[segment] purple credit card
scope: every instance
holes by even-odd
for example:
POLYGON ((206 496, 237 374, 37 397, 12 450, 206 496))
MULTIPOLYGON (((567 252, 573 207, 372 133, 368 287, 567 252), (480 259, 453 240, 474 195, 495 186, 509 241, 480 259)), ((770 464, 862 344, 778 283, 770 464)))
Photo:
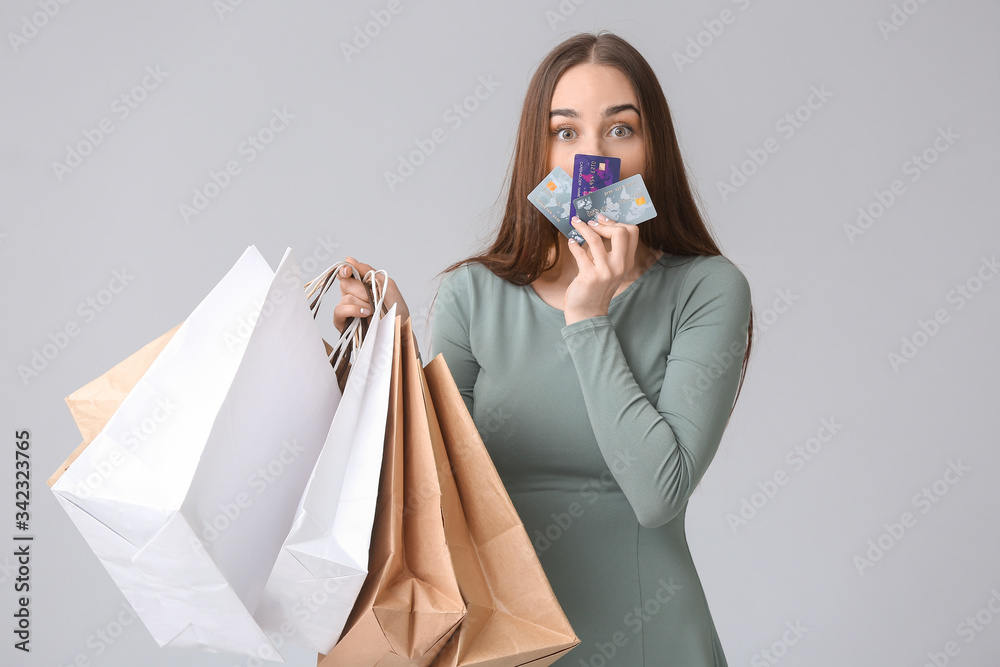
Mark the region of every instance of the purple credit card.
MULTIPOLYGON (((576 154, 574 158, 574 167, 572 177, 572 184, 573 188, 571 202, 575 200, 580 197, 616 183, 619 179, 621 162, 619 158, 603 156, 580 154, 576 154)), ((571 204, 570 219, 577 214, 575 207, 571 204)))

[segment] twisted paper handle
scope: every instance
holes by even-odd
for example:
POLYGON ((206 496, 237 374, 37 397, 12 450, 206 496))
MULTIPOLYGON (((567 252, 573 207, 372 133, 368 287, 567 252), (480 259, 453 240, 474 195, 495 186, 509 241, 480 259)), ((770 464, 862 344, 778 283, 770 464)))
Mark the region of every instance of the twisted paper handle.
POLYGON ((323 298, 332 286, 343 266, 350 266, 354 277, 361 280, 370 300, 374 305, 374 311, 370 317, 350 318, 337 342, 333 345, 328 357, 332 363, 342 390, 346 381, 349 366, 353 364, 368 329, 369 324, 377 311, 380 318, 389 312, 384 303, 385 295, 384 288, 375 278, 376 274, 382 273, 386 282, 389 275, 383 270, 370 270, 362 277, 356 268, 344 259, 329 267, 304 285, 307 299, 312 298, 309 306, 314 319, 318 314, 323 298), (344 355, 350 355, 346 360, 344 355))

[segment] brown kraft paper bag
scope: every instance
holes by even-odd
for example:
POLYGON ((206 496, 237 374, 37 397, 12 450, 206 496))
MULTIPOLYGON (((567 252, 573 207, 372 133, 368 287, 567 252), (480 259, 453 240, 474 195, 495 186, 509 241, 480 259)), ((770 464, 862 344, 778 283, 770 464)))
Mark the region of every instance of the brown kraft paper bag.
POLYGON ((46 482, 50 488, 97 436, 158 355, 181 326, 177 324, 174 328, 147 344, 100 376, 64 398, 83 437, 83 441, 60 466, 46 482))
POLYGON ((486 666, 493 667, 548 666, 580 643, 557 601, 528 536, 492 462, 441 353, 423 368, 426 379, 426 398, 443 497, 445 530, 462 595, 468 607, 467 616, 433 663, 435 667, 486 666))
POLYGON ((403 323, 398 315, 395 324, 396 331, 382 473, 370 551, 369 573, 339 641, 328 654, 318 654, 317 663, 319 667, 429 665, 454 632, 466 613, 445 539, 440 491, 424 397, 420 364, 417 359, 410 318, 403 323))

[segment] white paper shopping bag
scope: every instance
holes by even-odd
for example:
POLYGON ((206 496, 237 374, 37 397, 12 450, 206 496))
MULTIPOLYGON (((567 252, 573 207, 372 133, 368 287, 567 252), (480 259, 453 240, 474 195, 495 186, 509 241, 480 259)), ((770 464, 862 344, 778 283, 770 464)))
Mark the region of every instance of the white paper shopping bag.
POLYGON ((374 314, 350 370, 342 399, 288 535, 254 616, 265 630, 279 632, 292 641, 325 654, 336 644, 368 573, 369 553, 382 464, 394 342, 395 305, 380 319, 382 296, 376 291, 374 314))
POLYGON ((341 397, 319 330, 309 310, 290 248, 286 251, 277 270, 273 272, 252 245, 229 272, 187 318, 119 406, 104 428, 51 487, 57 498, 159 645, 229 652, 284 662, 253 615, 332 421, 341 397))

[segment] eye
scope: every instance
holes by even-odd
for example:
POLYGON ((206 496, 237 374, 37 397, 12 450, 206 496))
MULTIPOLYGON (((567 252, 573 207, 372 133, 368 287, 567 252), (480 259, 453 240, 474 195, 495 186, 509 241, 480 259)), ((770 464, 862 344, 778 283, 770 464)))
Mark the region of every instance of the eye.
POLYGON ((611 128, 611 133, 617 138, 626 138, 631 135, 634 131, 630 125, 626 123, 620 123, 611 128))
POLYGON ((558 140, 568 141, 572 139, 575 135, 575 131, 571 127, 567 126, 562 126, 555 129, 553 133, 558 140))

